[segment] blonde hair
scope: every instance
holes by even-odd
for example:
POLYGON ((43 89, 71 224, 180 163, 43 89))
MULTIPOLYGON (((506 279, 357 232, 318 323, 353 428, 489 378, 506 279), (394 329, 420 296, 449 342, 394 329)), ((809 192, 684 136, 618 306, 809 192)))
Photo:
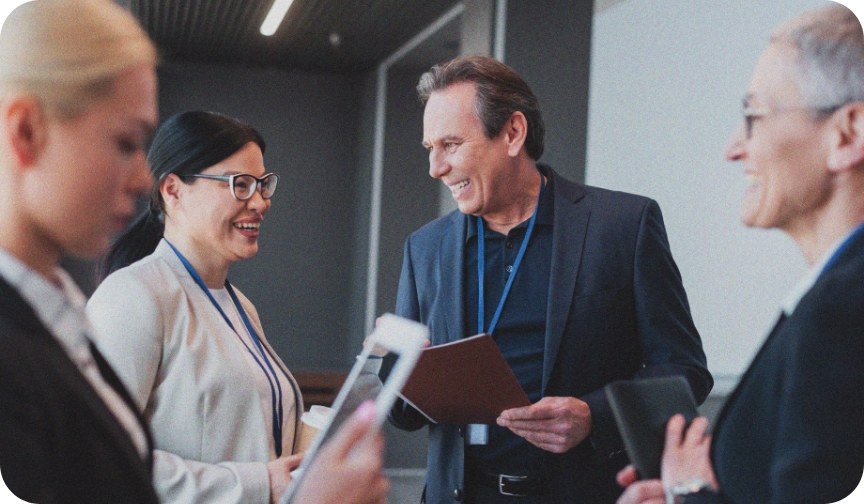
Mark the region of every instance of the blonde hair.
POLYGON ((107 94, 115 77, 125 70, 142 65, 155 66, 158 59, 156 49, 134 17, 111 0, 34 0, 20 6, 12 12, 3 25, 0 35, 0 99, 4 99, 11 92, 25 92, 34 96, 48 112, 66 118, 76 117, 86 111, 93 101, 107 94))

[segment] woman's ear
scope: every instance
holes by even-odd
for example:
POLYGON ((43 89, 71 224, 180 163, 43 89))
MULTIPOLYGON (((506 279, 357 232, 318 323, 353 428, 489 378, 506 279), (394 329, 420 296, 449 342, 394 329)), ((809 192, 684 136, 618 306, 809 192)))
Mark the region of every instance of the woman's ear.
POLYGON ((165 206, 166 213, 171 209, 179 208, 183 186, 185 185, 180 178, 180 177, 172 173, 166 176, 159 184, 159 190, 165 206))
POLYGON ((6 104, 2 109, 3 134, 9 147, 9 153, 17 163, 15 164, 21 169, 26 169, 34 165, 45 146, 47 135, 47 125, 44 111, 40 103, 34 98, 28 95, 20 94, 7 98, 6 104))
POLYGON ((828 164, 830 170, 835 173, 845 171, 864 163, 864 104, 856 102, 843 107, 838 113, 838 117, 835 124, 828 164))

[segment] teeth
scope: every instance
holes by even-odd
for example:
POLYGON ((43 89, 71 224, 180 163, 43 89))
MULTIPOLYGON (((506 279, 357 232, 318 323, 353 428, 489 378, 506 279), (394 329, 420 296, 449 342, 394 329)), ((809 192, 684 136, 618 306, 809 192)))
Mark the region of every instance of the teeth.
POLYGON ((251 230, 255 230, 255 231, 259 230, 260 224, 261 223, 235 223, 234 226, 240 229, 251 230))
POLYGON ((456 192, 462 189, 468 185, 470 181, 466 180, 457 184, 450 186, 451 191, 456 192))

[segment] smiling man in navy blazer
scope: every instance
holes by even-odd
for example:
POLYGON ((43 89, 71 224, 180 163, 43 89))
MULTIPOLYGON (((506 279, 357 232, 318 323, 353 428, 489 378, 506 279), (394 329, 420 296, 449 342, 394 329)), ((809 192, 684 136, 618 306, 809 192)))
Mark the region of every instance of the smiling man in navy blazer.
MULTIPOLYGON (((396 312, 430 326, 433 346, 483 332, 490 332, 531 400, 532 406, 504 411, 493 426, 431 425, 426 494, 427 503, 613 503, 620 491, 613 478, 627 459, 602 387, 611 381, 674 375, 686 376, 699 403, 706 397, 713 384, 677 268, 672 257, 658 204, 648 198, 576 184, 560 177, 552 168, 536 163, 543 151, 544 126, 538 102, 525 81, 509 67, 488 57, 469 56, 433 68, 422 77, 417 89, 425 104, 423 145, 429 150, 430 175, 448 186, 459 209, 422 227, 406 241, 396 312)), ((417 429, 428 423, 420 413, 402 402, 395 407, 390 420, 401 429, 417 429)))

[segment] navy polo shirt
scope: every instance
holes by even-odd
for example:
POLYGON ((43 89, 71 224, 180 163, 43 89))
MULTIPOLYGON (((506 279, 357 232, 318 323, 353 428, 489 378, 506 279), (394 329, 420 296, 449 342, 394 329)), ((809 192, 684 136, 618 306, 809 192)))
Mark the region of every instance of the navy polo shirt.
MULTIPOLYGON (((492 336, 532 403, 539 401, 542 395, 542 378, 551 259, 554 209, 554 193, 551 177, 547 175, 546 186, 541 196, 534 230, 499 319, 492 336)), ((505 428, 493 424, 489 428, 489 444, 466 446, 466 467, 499 474, 520 475, 534 475, 543 473, 543 451, 505 428)), ((485 227, 485 315, 483 325, 485 333, 493 317, 527 230, 528 220, 511 229, 507 236, 485 227)), ((477 218, 466 214, 467 220, 464 254, 464 289, 465 336, 477 334, 478 323, 477 218)))

